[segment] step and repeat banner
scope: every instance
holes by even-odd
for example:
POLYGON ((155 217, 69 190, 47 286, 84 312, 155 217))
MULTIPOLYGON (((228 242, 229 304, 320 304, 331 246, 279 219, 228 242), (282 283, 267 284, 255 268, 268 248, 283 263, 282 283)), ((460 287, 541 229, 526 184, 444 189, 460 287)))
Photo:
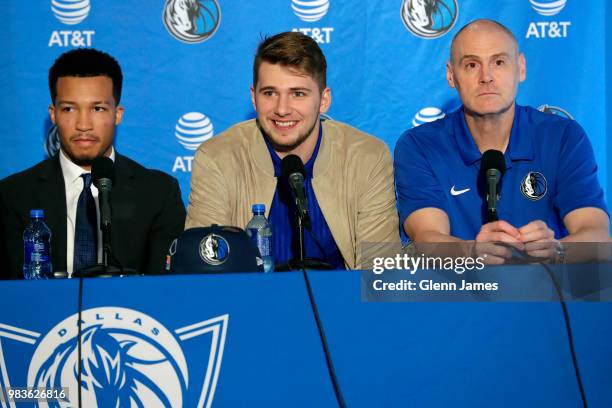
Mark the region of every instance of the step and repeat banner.
POLYGON ((476 18, 493 18, 512 29, 527 60, 527 79, 519 88, 518 102, 575 118, 585 129, 593 145, 600 168, 600 181, 606 189, 608 176, 606 130, 605 47, 606 3, 602 0, 592 0, 587 3, 575 0, 384 0, 361 2, 350 0, 267 0, 239 1, 217 0, 48 0, 26 1, 10 0, 1 3, 0 97, 0 178, 24 169, 57 152, 57 135, 48 118, 47 108, 50 102, 47 80, 48 69, 60 53, 76 47, 94 47, 112 54, 120 63, 125 74, 122 102, 126 113, 115 138, 118 151, 149 167, 168 172, 178 179, 187 204, 192 161, 198 145, 236 123, 255 116, 248 91, 252 81, 252 62, 257 45, 266 36, 290 30, 303 32, 318 41, 328 60, 328 81, 333 97, 329 117, 355 126, 384 140, 392 150, 402 131, 439 118, 461 105, 457 95, 445 82, 445 69, 451 38, 463 25, 476 18))

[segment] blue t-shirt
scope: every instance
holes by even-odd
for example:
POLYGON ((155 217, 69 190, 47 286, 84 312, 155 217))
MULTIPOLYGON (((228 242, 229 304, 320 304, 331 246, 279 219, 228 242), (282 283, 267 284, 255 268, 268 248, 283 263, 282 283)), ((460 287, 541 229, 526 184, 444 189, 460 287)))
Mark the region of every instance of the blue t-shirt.
MULTIPOLYGON (((277 186, 271 205, 269 213, 269 220, 273 229, 273 256, 276 264, 282 264, 298 258, 299 250, 299 242, 293 239, 298 230, 295 214, 296 206, 289 185, 281 181, 281 160, 265 136, 264 138, 273 162, 277 186)), ((344 261, 321 210, 312 187, 313 169, 319 149, 322 137, 322 126, 320 126, 316 147, 309 161, 304 165, 306 173, 304 184, 307 198, 311 223, 311 230, 304 229, 304 252, 306 258, 314 258, 328 262, 336 269, 345 269, 344 261)))
MULTIPOLYGON (((563 223, 564 216, 573 210, 584 207, 597 207, 607 212, 602 191, 597 176, 597 167, 591 145, 584 131, 577 122, 553 115, 540 112, 530 107, 515 105, 515 114, 508 147, 505 153, 506 170, 501 181, 500 198, 497 207, 499 218, 519 228, 534 220, 542 220, 554 231, 556 239, 568 235, 563 223)), ((395 175, 401 225, 413 211, 428 207, 438 208, 446 212, 450 221, 450 234, 463 239, 474 239, 486 221, 485 184, 480 174, 480 164, 481 154, 468 128, 462 107, 442 119, 406 131, 397 142, 394 154, 395 175)))

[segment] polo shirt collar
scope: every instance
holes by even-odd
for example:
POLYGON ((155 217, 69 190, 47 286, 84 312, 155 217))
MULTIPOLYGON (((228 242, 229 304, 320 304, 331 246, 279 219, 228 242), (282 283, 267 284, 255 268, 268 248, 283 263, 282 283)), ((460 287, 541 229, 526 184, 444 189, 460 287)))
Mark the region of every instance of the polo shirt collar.
POLYGON ((532 124, 528 123, 523 107, 515 103, 515 114, 508 148, 506 154, 512 161, 521 160, 534 160, 533 136, 534 137, 532 124))
MULTIPOLYGON (((533 134, 524 117, 523 108, 515 103, 515 113, 508 147, 505 154, 507 165, 509 165, 508 161, 523 160, 533 160, 534 156, 533 147, 533 134)), ((463 106, 452 114, 453 126, 455 130, 455 136, 462 159, 466 165, 471 165, 480 160, 482 155, 477 146, 466 123, 463 106)))

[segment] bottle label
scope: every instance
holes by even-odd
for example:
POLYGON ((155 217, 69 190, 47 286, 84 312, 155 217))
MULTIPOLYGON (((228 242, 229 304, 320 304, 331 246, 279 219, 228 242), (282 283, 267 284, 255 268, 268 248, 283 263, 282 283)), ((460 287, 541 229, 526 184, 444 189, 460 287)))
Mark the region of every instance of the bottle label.
POLYGON ((44 242, 25 242, 24 260, 24 264, 28 264, 32 262, 49 262, 49 252, 44 242))
POLYGON ((251 238, 252 242, 256 245, 259 250, 262 257, 271 256, 271 241, 269 237, 265 237, 260 234, 260 230, 256 228, 249 228, 248 231, 249 235, 251 238))

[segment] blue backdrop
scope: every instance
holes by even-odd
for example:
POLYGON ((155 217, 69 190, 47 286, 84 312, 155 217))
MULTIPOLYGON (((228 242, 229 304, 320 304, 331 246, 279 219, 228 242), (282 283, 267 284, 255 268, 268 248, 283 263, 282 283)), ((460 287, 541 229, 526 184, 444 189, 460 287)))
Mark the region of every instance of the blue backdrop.
POLYGON ((392 148, 404 129, 436 118, 460 105, 456 94, 445 82, 445 67, 451 38, 461 26, 478 17, 493 18, 508 26, 516 35, 527 60, 527 80, 520 86, 518 102, 534 106, 551 105, 562 109, 581 122, 593 144, 604 189, 611 188, 608 162, 612 157, 606 136, 612 129, 606 118, 606 72, 610 72, 610 56, 605 42, 612 37, 605 21, 612 13, 604 0, 584 2, 573 0, 526 0, 508 1, 460 0, 433 0, 433 13, 423 13, 417 0, 395 0, 360 2, 345 0, 264 0, 243 2, 222 0, 129 0, 106 2, 95 0, 42 0, 34 2, 12 1, 3 3, 0 57, 0 86, 3 96, 0 103, 0 136, 4 143, 0 155, 0 178, 40 162, 55 146, 47 111, 50 100, 47 84, 47 70, 59 54, 73 47, 90 46, 109 52, 119 60, 125 76, 122 104, 126 109, 123 124, 117 129, 117 150, 149 167, 163 170, 178 178, 187 203, 191 163, 196 146, 203 140, 220 133, 234 123, 254 116, 249 94, 252 60, 257 44, 263 36, 287 30, 300 30, 318 40, 328 59, 328 82, 334 96, 329 117, 351 124, 384 140, 392 148), (196 8, 191 22, 179 5, 187 3, 196 8))

